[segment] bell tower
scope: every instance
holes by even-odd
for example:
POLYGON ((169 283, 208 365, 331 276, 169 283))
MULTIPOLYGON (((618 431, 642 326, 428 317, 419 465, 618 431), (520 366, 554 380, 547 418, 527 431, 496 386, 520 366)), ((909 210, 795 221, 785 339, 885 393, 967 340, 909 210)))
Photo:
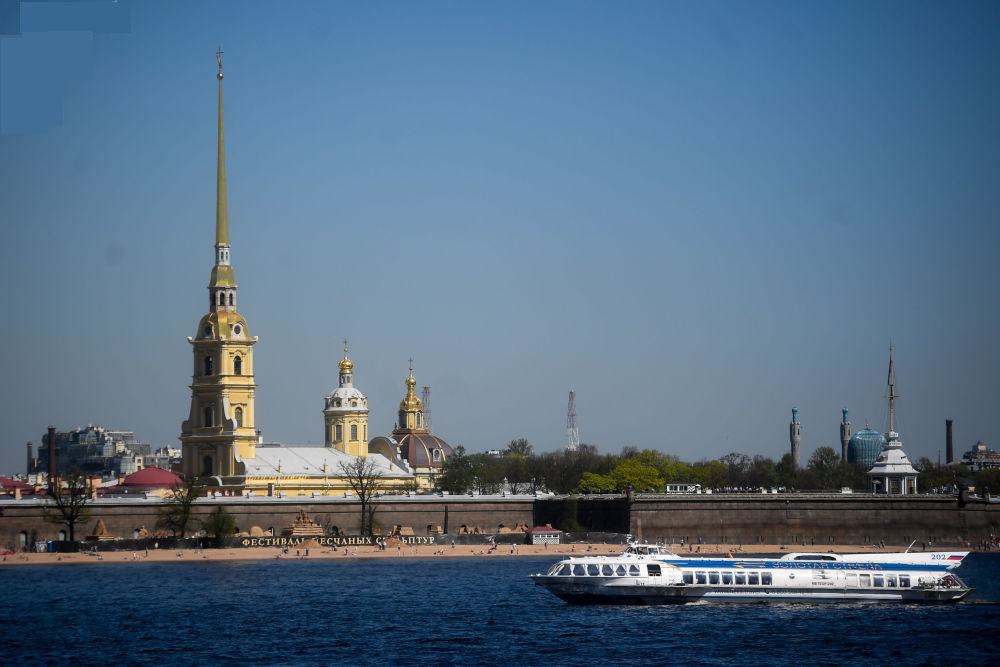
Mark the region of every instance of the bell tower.
POLYGON ((255 391, 253 349, 258 338, 250 337, 246 321, 236 310, 236 283, 230 259, 226 183, 224 131, 223 126, 222 51, 217 52, 219 97, 218 110, 217 199, 214 262, 208 287, 210 297, 209 312, 201 319, 194 337, 187 337, 193 348, 193 375, 189 418, 183 422, 181 437, 184 475, 188 479, 199 478, 211 485, 239 484, 245 473, 239 459, 254 458, 256 441, 254 398, 255 391))

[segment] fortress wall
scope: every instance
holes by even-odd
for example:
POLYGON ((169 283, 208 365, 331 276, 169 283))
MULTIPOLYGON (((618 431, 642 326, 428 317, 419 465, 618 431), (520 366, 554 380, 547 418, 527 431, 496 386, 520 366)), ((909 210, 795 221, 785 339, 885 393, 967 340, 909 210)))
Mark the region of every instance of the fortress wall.
POLYGON ((760 544, 825 546, 850 544, 859 545, 880 543, 905 546, 914 540, 942 545, 957 545, 963 542, 976 542, 997 531, 1000 520, 1000 505, 973 501, 962 506, 952 497, 892 497, 793 494, 772 496, 665 496, 636 498, 630 508, 630 527, 633 534, 648 539, 662 539, 674 543, 683 538, 687 544, 760 544))
MULTIPOLYGON (((630 501, 624 496, 576 496, 553 498, 477 498, 458 496, 420 496, 380 500, 375 522, 384 534, 395 525, 409 526, 416 535, 428 533, 428 526, 440 526, 449 534, 458 534, 463 525, 490 533, 498 532, 499 526, 551 524, 559 529, 628 533, 647 539, 699 544, 752 544, 824 546, 886 542, 895 546, 934 540, 934 545, 953 546, 963 541, 976 542, 1000 530, 1000 503, 969 502, 961 507, 954 497, 889 498, 860 495, 783 494, 763 496, 686 495, 672 496, 637 496, 630 501)), ((360 511, 357 501, 325 498, 291 498, 280 500, 245 500, 199 501, 194 517, 199 520, 221 503, 235 518, 239 530, 248 532, 253 525, 279 534, 304 507, 314 521, 348 535, 358 534, 360 511)), ((104 501, 92 505, 92 518, 76 528, 78 540, 91 533, 98 519, 103 519, 110 535, 129 539, 142 526, 153 532, 162 503, 151 501, 104 501)), ((56 540, 61 526, 42 521, 40 504, 29 500, 0 502, 0 547, 15 547, 23 530, 31 540, 56 540)))
MULTIPOLYGON (((498 532, 499 524, 512 528, 519 524, 532 524, 534 498, 486 500, 460 497, 453 498, 426 496, 379 501, 374 521, 384 534, 395 525, 410 526, 416 534, 427 534, 429 526, 440 526, 456 535, 463 525, 470 528, 477 527, 485 532, 498 532)), ((357 501, 301 498, 270 501, 242 501, 234 498, 221 501, 202 500, 197 503, 190 531, 200 529, 199 521, 221 504, 235 519, 238 530, 246 532, 256 525, 265 531, 272 527, 276 535, 294 520, 300 508, 304 508, 312 520, 325 527, 335 527, 344 534, 357 535, 360 527, 360 505, 357 501)), ((98 520, 103 520, 109 535, 129 539, 133 537, 135 530, 145 527, 150 533, 154 533, 159 511, 165 505, 154 501, 95 502, 91 507, 91 519, 76 526, 76 537, 79 541, 92 532, 98 520)), ((0 502, 0 548, 14 548, 19 542, 19 532, 25 531, 31 540, 56 540, 63 526, 43 521, 40 504, 33 501, 0 502)))

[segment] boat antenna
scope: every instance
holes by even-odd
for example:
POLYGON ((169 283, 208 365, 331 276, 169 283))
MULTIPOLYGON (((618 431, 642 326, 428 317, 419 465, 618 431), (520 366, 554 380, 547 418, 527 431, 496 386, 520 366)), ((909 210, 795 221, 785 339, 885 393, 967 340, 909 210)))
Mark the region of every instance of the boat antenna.
POLYGON ((913 540, 904 552, 904 553, 908 553, 911 548, 912 548, 916 541, 917 540, 913 540))

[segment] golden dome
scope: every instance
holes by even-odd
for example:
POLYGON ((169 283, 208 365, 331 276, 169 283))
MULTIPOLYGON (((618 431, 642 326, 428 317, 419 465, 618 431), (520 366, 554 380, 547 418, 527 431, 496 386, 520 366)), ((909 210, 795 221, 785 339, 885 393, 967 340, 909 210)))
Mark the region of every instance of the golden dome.
POLYGON ((344 358, 339 364, 339 368, 341 373, 351 373, 353 368, 353 363, 348 357, 348 353, 347 342, 345 339, 344 358))
POLYGON ((407 412, 422 411, 422 401, 416 395, 414 390, 416 385, 416 381, 412 373, 412 360, 411 358, 409 376, 405 379, 405 384, 407 388, 407 393, 400 403, 400 411, 407 412))

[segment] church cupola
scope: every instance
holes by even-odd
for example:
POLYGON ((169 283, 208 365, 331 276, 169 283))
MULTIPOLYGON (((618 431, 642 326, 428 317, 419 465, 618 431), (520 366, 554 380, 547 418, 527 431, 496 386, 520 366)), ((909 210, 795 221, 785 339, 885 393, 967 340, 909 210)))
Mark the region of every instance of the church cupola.
POLYGON ((324 408, 325 435, 324 439, 325 445, 350 455, 366 457, 368 453, 367 444, 367 428, 368 410, 366 396, 353 386, 353 362, 349 359, 347 341, 345 340, 344 357, 339 363, 339 387, 325 397, 324 408))
POLYGON ((421 429, 426 431, 426 427, 423 420, 423 408, 422 401, 416 396, 415 391, 416 381, 412 372, 412 359, 410 359, 409 374, 405 381, 407 392, 405 396, 402 400, 399 407, 399 414, 398 429, 413 430, 421 429))

